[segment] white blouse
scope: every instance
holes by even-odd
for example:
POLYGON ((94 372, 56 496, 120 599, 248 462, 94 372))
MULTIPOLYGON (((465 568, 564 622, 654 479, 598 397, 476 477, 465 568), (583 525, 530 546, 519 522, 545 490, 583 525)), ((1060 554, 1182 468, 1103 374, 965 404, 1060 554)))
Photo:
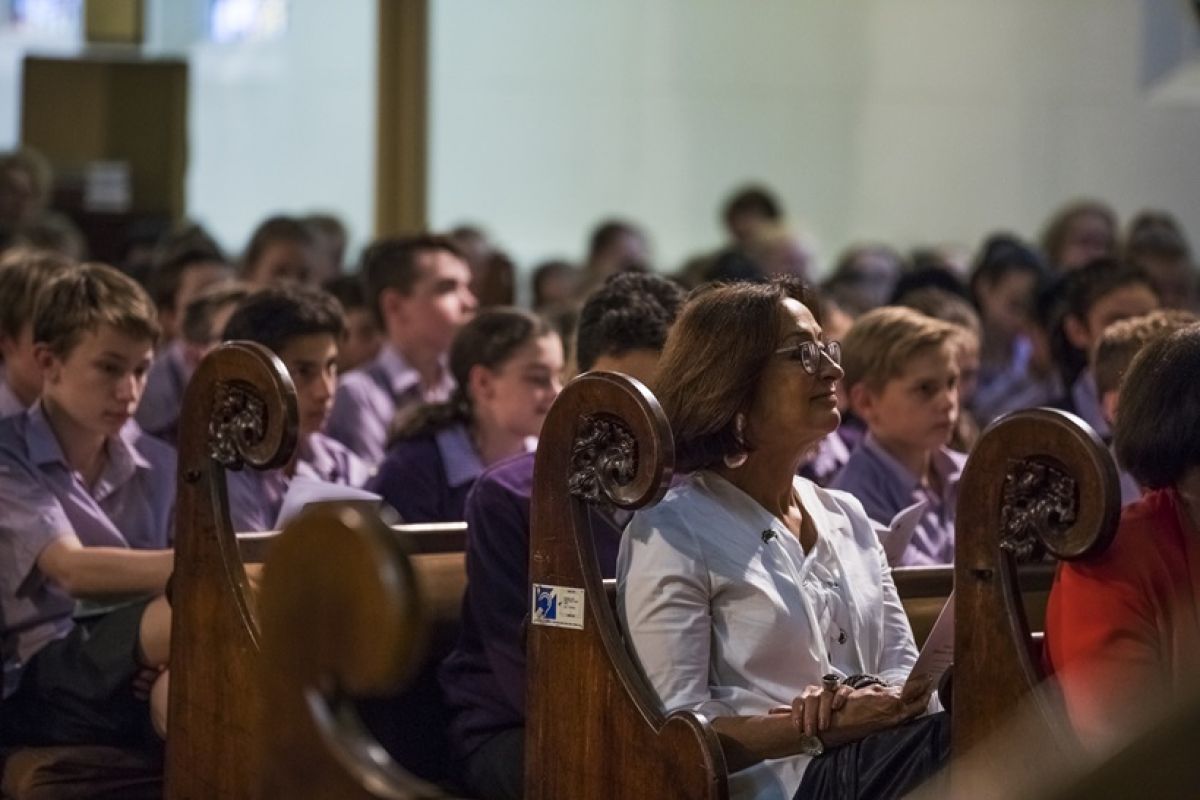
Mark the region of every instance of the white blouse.
MULTIPOLYGON (((917 649, 875 529, 857 500, 844 492, 823 489, 802 478, 795 478, 796 493, 818 532, 818 543, 807 555, 784 525, 749 496, 714 472, 698 472, 681 481, 658 505, 635 514, 622 539, 617 568, 620 618, 643 670, 668 712, 688 708, 710 717, 765 714, 772 706, 789 704, 806 686, 820 683, 823 674, 875 673, 889 683, 902 683, 916 661, 917 649)), ((731 796, 792 799, 810 758, 799 755, 764 762, 731 776, 731 796)))

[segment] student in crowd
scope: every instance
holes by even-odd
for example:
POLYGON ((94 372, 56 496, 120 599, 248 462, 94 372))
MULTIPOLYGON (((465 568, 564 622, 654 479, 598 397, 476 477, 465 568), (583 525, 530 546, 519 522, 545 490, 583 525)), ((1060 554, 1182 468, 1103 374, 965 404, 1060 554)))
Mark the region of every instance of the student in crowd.
POLYGON ((291 282, 312 285, 318 280, 321 267, 321 258, 316 233, 300 219, 288 216, 278 215, 266 219, 254 231, 242 257, 242 278, 256 288, 271 286, 284 282, 291 282))
POLYGON ((1056 402, 1055 406, 1076 414, 1086 422, 1104 439, 1110 437, 1110 428, 1104 416, 1093 374, 1088 367, 1088 357, 1107 325, 1122 319, 1143 315, 1159 308, 1160 304, 1153 285, 1147 275, 1139 270, 1112 260, 1100 259, 1075 270, 1063 277, 1061 316, 1050 341, 1068 393, 1056 402))
POLYGON ((170 610, 163 593, 174 563, 170 545, 177 461, 173 449, 128 424, 136 408, 159 331, 152 300, 133 280, 106 265, 88 264, 62 274, 38 295, 33 316, 36 356, 43 373, 41 396, 27 412, 0 421, 0 615, 2 621, 5 687, 0 713, 0 739, 6 744, 81 744, 144 745, 153 741, 152 716, 160 736, 165 731, 166 683, 160 672, 169 655, 170 610), (149 707, 134 685, 154 681, 149 707), (86 616, 72 616, 94 600, 86 616))
POLYGON ((1135 230, 1126 244, 1125 257, 1127 262, 1141 269, 1149 276, 1165 307, 1195 311, 1200 310, 1200 274, 1192 262, 1191 253, 1181 233, 1166 224, 1153 225, 1146 224, 1135 230))
POLYGON ((821 287, 823 294, 827 295, 844 311, 854 317, 885 304, 892 295, 896 285, 905 267, 903 259, 893 248, 882 244, 859 244, 848 248, 839 258, 831 274, 823 283, 821 287))
POLYGON ((1200 579, 1194 566, 1200 563, 1200 380, 1200 326, 1193 325, 1150 341, 1136 357, 1123 382, 1115 425, 1115 448, 1120 461, 1147 491, 1144 497, 1123 509, 1115 540, 1098 558, 1060 564, 1046 612, 1046 662, 1059 681, 1068 716, 1085 748, 1109 753, 1175 702, 1193 696, 1196 676, 1200 671, 1200 579))
POLYGON ((194 297, 211 285, 235 278, 234 267, 227 262, 216 242, 199 226, 193 225, 167 236, 158 244, 154 261, 146 283, 157 306, 164 343, 168 345, 178 336, 184 310, 194 297))
POLYGON ((959 353, 961 333, 955 326, 902 307, 882 307, 859 317, 844 341, 845 390, 856 413, 867 425, 868 433, 831 486, 846 491, 861 502, 869 518, 887 526, 900 511, 922 504, 918 521, 906 548, 891 550, 895 565, 953 564, 955 511, 958 483, 966 456, 948 448, 959 410, 959 353))
POLYGON ((645 233, 633 223, 615 219, 610 219, 602 222, 593 230, 589 239, 588 251, 583 270, 581 290, 589 293, 611 275, 624 271, 645 271, 649 269, 649 246, 645 233))
MULTIPOLYGON (((1090 365, 1095 379, 1103 415, 1109 426, 1114 422, 1119 407, 1121 383, 1133 360, 1148 342, 1200 321, 1196 315, 1186 311, 1166 310, 1118 321, 1106 327, 1091 354, 1090 365)), ((1128 471, 1122 468, 1119 472, 1123 504, 1128 504, 1140 498, 1143 493, 1128 471)))
POLYGON ((384 333, 385 342, 377 358, 356 371, 343 376, 336 393, 327 432, 372 465, 381 461, 394 418, 422 402, 439 402, 448 399, 456 384, 445 362, 452 341, 459 328, 475 314, 476 300, 470 290, 471 271, 448 238, 427 235, 378 241, 364 252, 362 267, 367 296, 384 333))
POLYGON ((14 236, 17 232, 34 224, 45 214, 50 202, 53 185, 53 174, 49 163, 41 153, 31 148, 24 147, 16 150, 0 153, 0 247, 6 247, 13 243, 14 236))
POLYGON ((822 489, 795 475, 804 453, 838 425, 835 385, 842 375, 837 348, 825 339, 810 294, 798 283, 781 280, 765 284, 733 284, 694 291, 668 337, 654 388, 674 434, 676 469, 684 475, 657 505, 636 512, 622 538, 617 568, 618 610, 628 643, 667 713, 684 708, 706 715, 723 744, 733 798, 842 798, 850 785, 856 797, 898 797, 937 771, 949 755, 949 721, 946 713, 915 720, 930 700, 928 682, 904 686, 918 653, 873 524, 851 494, 822 489))
MULTIPOLYGON (((990 236, 984 242, 969 279, 970 296, 979 312, 982 328, 979 379, 973 407, 979 422, 985 424, 1002 414, 1020 407, 1031 384, 1036 382, 1037 371, 1032 364, 1033 346, 1030 330, 1033 324, 1036 292, 1044 276, 1044 269, 1035 251, 1013 236, 1001 233, 990 236)), ((1056 394, 1048 393, 1043 402, 1053 398, 1056 394)))
POLYGON ((1054 270, 1065 272, 1079 268, 1095 260, 1115 257, 1117 253, 1118 221, 1115 212, 1103 202, 1090 199, 1083 199, 1066 205, 1054 213, 1047 223, 1041 238, 1041 248, 1047 264, 1054 270))
MULTIPOLYGON (((529 604, 529 572, 530 500, 533 486, 534 454, 530 452, 502 461, 485 471, 467 497, 465 516, 469 529, 465 558, 470 579, 464 598, 460 640, 441 668, 440 681, 454 715, 450 727, 453 754, 461 766, 461 775, 469 791, 485 800, 522 796, 525 706, 525 653, 523 627, 529 604)), ((652 386, 659 354, 684 295, 679 287, 661 277, 645 273, 621 273, 610 278, 588 298, 581 311, 576 340, 576 359, 581 370, 621 371, 652 386)), ((615 575, 615 562, 623 520, 598 511, 591 514, 602 574, 615 575)))
POLYGON ((420 406, 404 421, 368 489, 378 493, 409 523, 461 521, 467 494, 485 467, 531 449, 552 402, 562 388, 563 352, 560 336, 542 319, 522 310, 500 307, 481 311, 457 333, 450 350, 449 367, 457 385, 447 401, 420 406))
POLYGON ((0 418, 22 412, 34 403, 41 391, 42 371, 38 363, 33 333, 34 327, 33 311, 39 293, 57 277, 70 269, 73 262, 55 253, 14 247, 0 258, 0 356, 4 362, 0 366, 0 418))
POLYGON ((781 226, 784 220, 784 213, 781 203, 772 191, 764 186, 752 184, 742 187, 733 193, 725 202, 722 208, 721 219, 733 247, 743 247, 751 241, 761 228, 781 226))
POLYGON ((292 461, 282 468, 264 471, 247 469, 227 475, 230 514, 234 529, 240 532, 273 530, 290 481, 297 476, 356 487, 362 486, 371 475, 368 466, 346 447, 321 432, 329 415, 336 381, 338 345, 345 330, 341 308, 335 299, 324 292, 295 284, 262 289, 250 295, 236 308, 224 330, 223 340, 257 341, 275 353, 287 369, 296 391, 300 435, 292 461))
POLYGON ((980 318, 970 303, 958 294, 934 287, 925 287, 906 292, 897 299, 897 304, 913 309, 927 316, 954 324, 960 331, 958 352, 959 382, 959 412, 949 446, 960 452, 969 453, 980 434, 980 426, 970 408, 977 389, 981 355, 982 326, 980 318))
MULTIPOLYGON (((827 487, 847 463, 851 453, 861 442, 866 433, 866 425, 851 412, 843 384, 838 382, 838 408, 842 421, 838 428, 824 437, 815 449, 806 456, 799 475, 822 487, 827 487)), ((853 325, 853 319, 847 314, 827 295, 819 295, 818 300, 823 331, 827 340, 841 342, 853 325)))
POLYGON ((531 280, 532 292, 532 307, 535 312, 544 314, 558 312, 570 306, 575 300, 577 286, 580 278, 578 269, 565 260, 552 260, 541 263, 533 272, 531 280))
POLYGON ((241 282, 228 281, 207 287, 191 297, 179 314, 178 338, 159 351, 149 371, 135 419, 143 430, 173 445, 177 442, 179 417, 187 384, 202 360, 221 340, 222 331, 236 307, 249 293, 249 287, 241 282))
POLYGON ((325 212, 313 212, 302 217, 300 221, 312 232, 314 240, 314 251, 316 255, 315 269, 309 280, 315 285, 324 285, 342 275, 348 236, 346 226, 337 215, 325 212))
POLYGON ((337 299, 343 308, 346 324, 346 331, 339 348, 338 363, 339 374, 344 374, 370 362, 378 356, 383 344, 383 338, 374 312, 368 303, 362 279, 358 274, 340 275, 324 283, 323 289, 337 299))

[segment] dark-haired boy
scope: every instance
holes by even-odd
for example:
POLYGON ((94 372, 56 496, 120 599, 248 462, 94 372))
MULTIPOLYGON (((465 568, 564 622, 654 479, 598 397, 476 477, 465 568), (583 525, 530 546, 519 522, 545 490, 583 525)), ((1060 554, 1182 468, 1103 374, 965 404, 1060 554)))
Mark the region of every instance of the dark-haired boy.
POLYGON ((384 332, 385 343, 378 357, 361 369, 345 375, 338 385, 326 432, 373 466, 381 461, 390 427, 396 415, 422 402, 437 402, 447 399, 455 386, 444 360, 456 332, 474 313, 477 303, 469 287, 472 276, 468 265, 448 239, 436 236, 421 236, 404 239, 390 239, 375 243, 364 253, 362 268, 368 296, 384 332))
POLYGON ((175 450, 128 424, 138 402, 159 330, 152 301, 133 280, 109 267, 90 263, 63 274, 39 293, 33 317, 35 356, 43 378, 40 398, 25 412, 0 421, 0 599, 0 628, 5 676, 4 699, 0 709, 0 742, 23 744, 140 744, 152 740, 151 715, 161 736, 165 722, 165 680, 156 680, 149 702, 135 694, 134 680, 160 675, 169 655, 170 610, 162 595, 174 561, 169 545, 175 493, 175 450), (134 599, 83 619, 73 618, 78 601, 97 600, 110 604, 122 597, 134 599))
MULTIPOLYGON (((455 649, 444 663, 439 678, 455 715, 451 725, 452 747, 470 791, 483 798, 520 796, 523 768, 525 657, 522 629, 529 598, 528 562, 534 453, 509 458, 486 471, 477 481, 467 500, 465 514, 469 529, 465 558, 470 579, 464 599, 462 632, 455 649)), ((588 298, 581 312, 576 336, 577 360, 580 369, 621 371, 651 385, 665 338, 684 298, 678 286, 652 274, 622 273, 612 276, 588 298)), ((601 571, 612 577, 623 524, 598 513, 593 522, 601 571)))
POLYGON ((42 375, 37 363, 33 338, 33 311, 38 293, 56 277, 69 269, 73 262, 55 253, 25 248, 14 248, 0 260, 0 393, 0 418, 23 412, 36 400, 41 391, 42 375))
POLYGON ((331 406, 337 374, 338 345, 345 329, 340 304, 326 292, 293 284, 259 290, 245 299, 233 314, 224 330, 224 339, 256 341, 272 350, 287 367, 296 391, 299 416, 299 439, 293 460, 282 468, 268 471, 244 470, 227 476, 231 520, 236 531, 262 531, 274 529, 290 480, 298 476, 323 482, 359 487, 371 476, 368 466, 345 446, 322 433, 331 406))

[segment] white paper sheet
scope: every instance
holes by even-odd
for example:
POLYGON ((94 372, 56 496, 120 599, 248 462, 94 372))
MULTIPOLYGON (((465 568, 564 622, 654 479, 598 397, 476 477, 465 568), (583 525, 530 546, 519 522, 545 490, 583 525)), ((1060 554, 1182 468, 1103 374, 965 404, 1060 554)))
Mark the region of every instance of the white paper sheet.
POLYGON ((942 677, 953 662, 954 654, 954 634, 955 622, 954 603, 955 595, 952 591, 938 617, 921 651, 906 683, 929 679, 929 689, 936 691, 942 677))
POLYGON ((899 511, 892 519, 887 529, 883 529, 881 525, 878 530, 889 565, 894 566, 898 565, 912 538, 928 506, 928 500, 919 500, 914 504, 899 511))
POLYGON ((275 524, 276 530, 282 529, 287 523, 301 512, 308 504, 322 502, 344 500, 382 504, 382 498, 377 494, 361 489, 302 476, 295 476, 290 482, 275 524))

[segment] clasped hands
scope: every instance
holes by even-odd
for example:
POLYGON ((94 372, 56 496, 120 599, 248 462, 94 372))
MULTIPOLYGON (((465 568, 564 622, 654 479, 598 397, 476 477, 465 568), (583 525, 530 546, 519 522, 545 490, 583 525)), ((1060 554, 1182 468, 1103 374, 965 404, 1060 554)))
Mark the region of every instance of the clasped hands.
POLYGON ((787 706, 781 706, 771 709, 772 714, 789 714, 799 734, 806 736, 819 736, 826 746, 835 746, 860 739, 874 732, 892 727, 920 715, 927 706, 931 690, 929 681, 908 682, 904 687, 871 685, 857 690, 844 684, 831 691, 820 685, 810 685, 787 706))

